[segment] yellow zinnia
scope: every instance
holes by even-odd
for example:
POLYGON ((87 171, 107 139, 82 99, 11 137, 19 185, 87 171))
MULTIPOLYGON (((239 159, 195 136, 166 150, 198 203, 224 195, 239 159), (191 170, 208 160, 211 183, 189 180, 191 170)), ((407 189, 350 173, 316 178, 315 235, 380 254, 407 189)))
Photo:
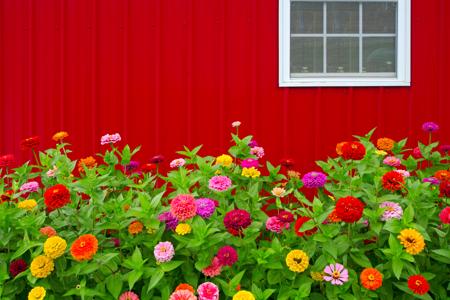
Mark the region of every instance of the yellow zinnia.
POLYGON ((311 271, 310 275, 313 280, 318 281, 323 281, 324 279, 323 280, 324 273, 320 272, 317 272, 311 271))
POLYGON ((53 135, 52 139, 57 142, 61 141, 65 138, 69 136, 67 132, 63 131, 60 131, 53 135))
POLYGON ((65 240, 58 236, 52 236, 45 241, 44 246, 44 253, 49 257, 53 259, 55 259, 63 255, 67 247, 67 244, 65 240))
POLYGON ((388 154, 386 151, 382 150, 376 150, 375 153, 380 156, 384 156, 388 154))
POLYGON ((250 167, 252 168, 243 168, 241 175, 245 177, 250 177, 255 178, 259 177, 261 173, 254 167, 250 167))
POLYGON ((233 162, 233 158, 231 156, 224 154, 219 156, 218 156, 215 161, 216 166, 217 165, 221 165, 227 167, 231 166, 232 162, 233 162))
POLYGON ((35 207, 37 206, 37 202, 33 199, 27 199, 29 200, 25 200, 18 203, 18 208, 23 209, 29 211, 30 211, 35 207))
POLYGON ((400 235, 398 235, 398 239, 399 239, 401 244, 405 247, 405 251, 410 254, 414 255, 418 254, 424 250, 425 244, 423 236, 415 229, 409 228, 410 229, 405 229, 400 232, 400 235))
POLYGON ((232 300, 255 300, 255 299, 254 295, 250 292, 249 291, 241 290, 233 296, 232 300))
POLYGON ((178 224, 175 230, 175 232, 179 235, 185 235, 190 233, 191 231, 191 226, 189 224, 183 223, 179 223, 181 224, 178 224))
POLYGON ((294 272, 300 273, 304 271, 308 268, 309 264, 309 258, 307 254, 304 251, 300 250, 291 250, 286 257, 286 263, 290 270, 294 272))
POLYGON ((34 277, 39 278, 46 278, 54 269, 54 263, 52 259, 46 256, 42 255, 40 255, 33 259, 33 260, 30 266, 31 273, 34 277))
POLYGON ((39 286, 37 286, 30 291, 28 295, 28 300, 40 300, 44 299, 46 295, 46 291, 43 287, 39 286))

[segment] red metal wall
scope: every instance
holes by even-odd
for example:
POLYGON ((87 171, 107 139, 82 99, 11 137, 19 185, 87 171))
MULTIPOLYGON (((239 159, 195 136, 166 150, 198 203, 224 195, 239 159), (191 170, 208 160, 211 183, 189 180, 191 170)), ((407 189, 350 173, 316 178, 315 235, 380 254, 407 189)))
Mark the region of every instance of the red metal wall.
POLYGON ((286 156, 294 158, 302 169, 311 166, 314 159, 322 159, 334 152, 335 144, 356 134, 363 134, 377 125, 377 136, 424 138, 419 126, 422 122, 430 120, 440 123, 442 129, 438 136, 444 143, 450 143, 450 81, 447 72, 450 68, 449 53, 450 4, 448 0, 412 0, 412 88, 278 88, 278 0, 0 0, 0 154, 15 153, 21 160, 29 157, 19 149, 20 139, 32 135, 39 135, 45 141, 43 146, 50 146, 52 133, 61 130, 68 131, 77 157, 100 151, 99 140, 102 134, 119 132, 127 143, 144 145, 141 161, 160 152, 171 159, 183 144, 193 146, 203 143, 211 154, 219 154, 229 142, 230 122, 241 120, 243 133, 252 133, 273 160, 286 156))

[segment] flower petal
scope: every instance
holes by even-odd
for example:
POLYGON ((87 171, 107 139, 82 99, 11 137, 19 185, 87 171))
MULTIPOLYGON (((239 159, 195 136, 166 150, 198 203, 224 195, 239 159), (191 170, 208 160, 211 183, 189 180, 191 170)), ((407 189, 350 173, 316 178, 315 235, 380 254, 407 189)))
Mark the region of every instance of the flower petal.
POLYGON ((342 271, 344 268, 345 267, 341 264, 337 263, 335 265, 337 271, 342 272, 342 271))
POLYGON ((323 278, 325 281, 329 281, 328 282, 333 280, 334 279, 330 276, 323 276, 323 278))
POLYGON ((334 265, 329 265, 325 268, 324 272, 330 275, 332 275, 333 271, 332 266, 334 265))

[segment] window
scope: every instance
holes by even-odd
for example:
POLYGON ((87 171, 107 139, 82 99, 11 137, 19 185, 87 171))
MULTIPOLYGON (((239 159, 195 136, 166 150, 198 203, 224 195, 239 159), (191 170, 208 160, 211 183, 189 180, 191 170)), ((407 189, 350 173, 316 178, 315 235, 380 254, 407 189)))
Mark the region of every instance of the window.
POLYGON ((279 0, 279 76, 280 86, 410 86, 410 0, 279 0))

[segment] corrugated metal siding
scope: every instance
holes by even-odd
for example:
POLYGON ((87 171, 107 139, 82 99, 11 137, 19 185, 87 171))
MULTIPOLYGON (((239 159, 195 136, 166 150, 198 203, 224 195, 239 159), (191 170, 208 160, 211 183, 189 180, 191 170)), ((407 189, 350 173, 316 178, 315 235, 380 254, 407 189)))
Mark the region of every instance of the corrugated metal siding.
POLYGON ((450 3, 446 0, 413 1, 412 26, 412 88, 278 88, 278 0, 190 0, 0 0, 0 154, 14 153, 22 159, 29 157, 19 149, 20 139, 32 135, 40 135, 45 146, 51 145, 51 135, 58 130, 68 130, 77 157, 99 152, 99 137, 105 133, 120 132, 127 143, 144 145, 141 160, 160 152, 171 158, 183 143, 191 147, 203 142, 210 153, 219 154, 228 145, 230 124, 234 119, 244 122, 241 132, 254 134, 271 158, 294 157, 301 167, 310 167, 314 159, 322 159, 334 152, 335 144, 356 134, 363 134, 377 125, 379 136, 425 138, 419 127, 423 121, 437 121, 442 127, 439 137, 446 143, 450 143, 449 111, 450 107, 449 54, 450 3))

